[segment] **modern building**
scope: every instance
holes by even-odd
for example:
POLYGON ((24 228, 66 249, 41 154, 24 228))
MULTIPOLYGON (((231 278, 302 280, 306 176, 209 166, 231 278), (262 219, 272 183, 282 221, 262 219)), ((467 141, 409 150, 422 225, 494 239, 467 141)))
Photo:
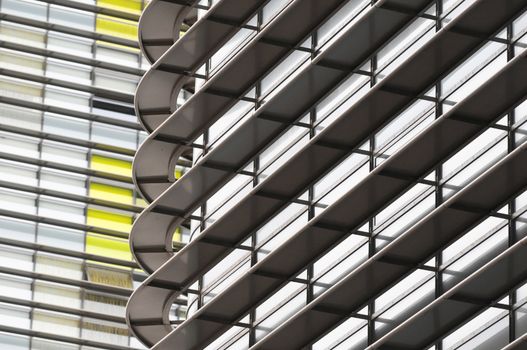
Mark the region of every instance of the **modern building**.
MULTIPOLYGON (((131 175, 133 157, 138 146, 146 136, 135 115, 133 102, 135 89, 149 63, 141 54, 137 37, 139 15, 146 4, 141 0, 0 0, 0 350, 45 349, 99 349, 122 350, 144 348, 129 332, 125 318, 125 305, 132 291, 147 276, 132 259, 127 240, 133 222, 146 203, 135 189, 131 175)), ((187 305, 183 295, 178 303, 187 305)))
POLYGON ((136 337, 154 350, 177 349, 527 349, 527 192, 527 0, 257 0, 173 1, 153 0, 141 17, 139 33, 143 53, 154 62, 139 84, 136 95, 136 112, 149 135, 135 155, 133 174, 138 188, 151 203, 136 220, 129 240, 138 264, 150 275, 133 293, 127 307, 127 320, 136 337), (185 220, 191 221, 190 243, 174 253, 171 238, 185 220), (172 312, 185 292, 188 296, 187 318, 181 323, 172 312), (191 153, 193 166, 176 181, 176 163, 191 153), (179 107, 185 86, 191 96, 179 107), (190 26, 183 37, 177 34, 182 26, 190 26))

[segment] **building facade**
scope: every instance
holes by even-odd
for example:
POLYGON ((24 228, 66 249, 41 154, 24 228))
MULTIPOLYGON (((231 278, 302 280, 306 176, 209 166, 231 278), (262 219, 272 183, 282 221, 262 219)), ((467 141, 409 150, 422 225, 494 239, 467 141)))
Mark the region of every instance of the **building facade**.
MULTIPOLYGON (((137 84, 150 64, 141 54, 137 37, 139 16, 146 5, 142 0, 60 0, 46 1, 24 0, 0 0, 0 348, 8 350, 39 349, 133 349, 145 347, 129 332, 125 318, 125 306, 129 296, 146 275, 133 260, 128 241, 132 224, 146 203, 134 188, 132 177, 132 160, 138 146, 146 136, 135 116, 133 100, 137 84)), ((180 248, 181 234, 175 247, 180 248)))
POLYGON ((148 135, 135 156, 133 174, 137 187, 150 203, 134 224, 129 242, 137 262, 150 276, 133 292, 127 307, 127 320, 133 332, 146 346, 159 349, 527 349, 527 265, 524 260, 527 252, 527 79, 527 0, 256 0, 152 1, 141 17, 139 36, 144 54, 154 62, 139 84, 136 95, 136 112, 148 135), (190 220, 190 243, 175 253, 171 243, 180 226, 190 220), (182 323, 171 312, 184 292, 188 295, 187 317, 182 323), (192 154, 193 166, 181 177, 174 176, 177 162, 192 154), (187 92, 189 97, 180 107, 177 102, 187 92), (182 37, 178 31, 190 26, 182 37))

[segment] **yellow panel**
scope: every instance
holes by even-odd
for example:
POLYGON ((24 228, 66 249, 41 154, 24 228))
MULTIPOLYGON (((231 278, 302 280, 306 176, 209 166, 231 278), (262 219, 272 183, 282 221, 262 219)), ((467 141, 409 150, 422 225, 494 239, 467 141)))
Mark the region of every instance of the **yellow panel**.
POLYGON ((130 12, 140 14, 142 9, 142 0, 97 0, 97 5, 103 7, 110 8, 122 11, 130 12))
POLYGON ((183 173, 183 171, 181 169, 177 168, 175 170, 175 178, 178 179, 182 177, 183 173))
POLYGON ((143 208, 148 206, 148 204, 144 199, 140 198, 136 198, 136 206, 142 207, 143 208))
POLYGON ((119 231, 126 232, 130 232, 132 224, 132 218, 129 216, 117 214, 112 213, 99 210, 92 209, 88 209, 87 214, 87 225, 99 227, 119 231))
POLYGON ((138 40, 138 27, 136 22, 103 15, 98 15, 96 21, 96 32, 126 39, 133 40, 138 40))
POLYGON ((173 238, 173 242, 181 242, 181 231, 179 227, 178 227, 174 233, 173 238))
POLYGON ((132 190, 104 184, 96 183, 90 183, 89 192, 89 197, 106 200, 128 204, 133 204, 133 197, 132 190))
POLYGON ((93 155, 91 159, 91 169, 111 173, 131 177, 132 173, 132 163, 127 161, 110 158, 97 155, 93 155))
POLYGON ((129 244, 127 240, 109 237, 93 233, 88 233, 86 236, 86 252, 92 254, 120 259, 125 260, 132 260, 132 256, 129 248, 129 244))

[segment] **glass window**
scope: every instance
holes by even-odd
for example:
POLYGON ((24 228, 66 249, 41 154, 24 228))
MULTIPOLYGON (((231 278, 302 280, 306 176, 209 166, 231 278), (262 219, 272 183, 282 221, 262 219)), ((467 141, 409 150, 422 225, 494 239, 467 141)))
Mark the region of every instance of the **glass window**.
POLYGON ((131 273, 124 270, 118 270, 105 267, 91 266, 90 264, 86 269, 88 280, 92 282, 101 284, 110 285, 118 287, 131 289, 133 286, 131 273))
POLYGON ((55 50, 61 52, 71 53, 84 56, 89 58, 92 57, 92 48, 94 41, 90 39, 87 39, 76 36, 53 32, 49 32, 48 37, 47 45, 50 50, 55 50))
POLYGON ((97 234, 92 233, 88 233, 86 237, 86 252, 92 254, 120 259, 125 260, 132 260, 130 249, 128 240, 115 238, 97 234))
POLYGON ((94 122, 93 121, 92 128, 92 141, 97 142, 108 144, 113 146, 131 149, 135 149, 137 144, 137 131, 125 128, 94 122))
POLYGON ((81 261, 77 260, 48 255, 43 253, 37 253, 35 270, 36 272, 54 276, 58 276, 71 279, 80 280, 82 279, 81 261))
POLYGON ((99 183, 90 183, 89 197, 95 198, 117 202, 121 203, 132 204, 133 202, 133 190, 99 183))
POLYGON ((96 21, 96 32, 104 34, 118 37, 131 40, 137 40, 138 36, 138 31, 137 22, 121 19, 114 17, 103 15, 98 15, 96 21))
POLYGON ((4 344, 2 345, 6 348, 4 349, 15 350, 28 350, 29 348, 29 344, 30 342, 28 337, 4 333, 0 333, 0 344, 4 344))
POLYGON ((71 109, 80 111, 89 112, 90 110, 90 94, 63 88, 51 86, 47 86, 45 93, 45 103, 57 106, 71 109))
POLYGON ((43 57, 39 56, 31 55, 9 50, 2 49, 0 52, 0 63, 4 68, 16 70, 38 75, 42 75, 43 73, 44 61, 43 57))
POLYGON ((127 74, 117 72, 104 69, 95 69, 95 85, 101 88, 119 91, 121 92, 133 94, 135 91, 138 81, 138 77, 127 74))
POLYGON ((78 337, 79 333, 79 318, 74 316, 67 315, 60 315, 39 310, 35 310, 33 313, 33 330, 38 331, 56 334, 73 337, 78 337))
POLYGON ((34 287, 34 300, 38 302, 57 305, 74 308, 81 308, 80 292, 79 288, 48 283, 44 282, 36 281, 34 287))
POLYGON ((41 169, 40 186, 46 188, 58 191, 63 192, 80 195, 86 195, 87 190, 86 187, 86 176, 82 175, 64 172, 56 170, 46 169, 41 169))
POLYGON ((0 133, 0 148, 2 152, 19 155, 25 157, 38 158, 39 154, 38 149, 38 144, 36 140, 32 138, 20 136, 15 136, 11 134, 7 133, 0 133))
POLYGON ((124 346, 128 346, 128 338, 129 334, 126 325, 99 320, 95 320, 84 318, 82 324, 82 338, 91 340, 101 342, 124 346))
POLYGON ((85 149, 77 148, 72 147, 74 146, 65 147, 57 143, 49 142, 44 142, 42 146, 42 159, 64 164, 81 167, 87 167, 87 152, 85 149))
POLYGON ((94 27, 94 19, 95 15, 91 12, 81 11, 61 6, 51 4, 49 7, 49 22, 69 26, 73 26, 80 29, 86 30, 93 31, 94 27))
POLYGON ((0 246, 0 266, 17 269, 18 270, 29 271, 33 271, 33 256, 32 252, 13 247, 0 246))
POLYGON ((94 96, 92 103, 93 113, 100 115, 117 119, 136 122, 137 121, 134 108, 132 104, 121 103, 114 100, 106 99, 100 97, 94 96))
POLYGON ((87 225, 109 229, 119 231, 125 232, 129 232, 131 228, 132 222, 132 217, 125 215, 118 214, 100 210, 92 209, 88 209, 87 214, 87 225))
POLYGON ((31 83, 27 81, 6 77, 2 77, 0 80, 0 95, 13 98, 18 99, 26 100, 30 102, 41 103, 42 101, 42 85, 37 83, 31 83))
POLYGON ((27 329, 30 327, 29 309, 24 307, 20 307, 4 304, 0 304, 0 315, 3 315, 0 318, 0 324, 12 327, 27 329))
POLYGON ((83 231, 74 230, 70 229, 53 226, 50 225, 40 224, 38 228, 37 239, 37 243, 53 247, 61 248, 76 251, 84 251, 84 243, 85 235, 83 231))
POLYGON ((34 28, 10 23, 2 22, 0 25, 0 39, 15 42, 17 42, 21 44, 39 47, 44 47, 45 43, 45 31, 34 28))
POLYGON ((87 66, 54 59, 48 59, 46 66, 46 76, 63 80, 75 82, 88 85, 91 85, 91 68, 87 66))
POLYGON ((100 60, 135 67, 139 67, 139 56, 137 53, 120 49, 116 47, 110 47, 102 44, 98 44, 96 48, 96 58, 100 60))
POLYGON ((83 224, 85 220, 84 211, 85 205, 82 203, 64 200, 48 197, 41 197, 39 205, 39 215, 56 219, 61 220, 83 224))
POLYGON ((89 140, 89 122, 84 120, 54 114, 46 113, 45 112, 43 122, 43 131, 49 133, 76 138, 84 140, 89 140))
MULTIPOLYGON (((67 343, 62 343, 43 339, 35 338, 33 338, 31 344, 31 350, 78 350, 80 346, 76 345, 67 343)), ((84 346, 83 349, 87 349, 84 346)))
POLYGON ((34 242, 35 230, 36 225, 34 222, 15 219, 4 217, 0 217, 0 237, 11 239, 30 242, 34 242))
POLYGON ((103 172, 111 173, 119 175, 131 177, 132 167, 132 162, 103 156, 101 155, 92 155, 91 160, 91 169, 103 172))
POLYGON ((97 0, 97 5, 103 7, 117 9, 117 10, 131 12, 139 14, 142 10, 143 0, 97 0))
POLYGON ((37 167, 29 165, 22 165, 22 164, 9 161, 0 160, 0 180, 5 181, 33 186, 37 186, 37 167))
POLYGON ((11 14, 22 16, 28 18, 44 21, 46 20, 47 12, 47 4, 43 3, 26 1, 27 0, 2 0, 1 5, 1 11, 6 13, 11 14))
MULTIPOLYGON (((101 312, 113 315, 124 317, 127 299, 122 297, 111 296, 106 294, 86 291, 85 295, 84 304, 84 308, 87 310, 97 312, 101 312)), ((95 277, 92 270, 92 278, 95 277)))
POLYGON ((5 275, 1 274, 0 277, 0 295, 10 297, 27 300, 31 300, 31 280, 29 279, 17 277, 15 276, 5 275))
POLYGON ((11 211, 15 211, 20 212, 27 214, 36 214, 36 195, 34 194, 22 192, 6 189, 0 189, 0 208, 11 211))
POLYGON ((41 120, 42 112, 25 108, 7 105, 5 104, 0 104, 0 123, 2 124, 9 125, 26 129, 35 130, 40 131, 41 127, 41 120))

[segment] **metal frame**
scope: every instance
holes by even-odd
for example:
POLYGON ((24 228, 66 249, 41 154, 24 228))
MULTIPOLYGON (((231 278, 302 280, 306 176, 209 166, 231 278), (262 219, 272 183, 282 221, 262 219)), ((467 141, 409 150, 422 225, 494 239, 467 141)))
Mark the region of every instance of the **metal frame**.
MULTIPOLYGON (((389 158, 351 191, 346 194, 338 206, 332 206, 304 230, 302 234, 291 238, 253 267, 213 300, 192 316, 189 320, 197 320, 210 318, 225 319, 225 325, 244 316, 246 312, 271 294, 303 269, 308 263, 350 232, 349 227, 357 228, 365 217, 370 217, 422 178, 439 163, 479 134, 491 123, 527 95, 527 85, 519 78, 527 73, 527 62, 525 54, 516 58, 498 73, 489 81, 426 129, 410 143, 389 158), (349 221, 344 225, 325 222, 330 217, 341 215, 340 211, 354 206, 353 203, 369 203, 368 208, 358 214, 356 209, 345 218, 349 221), (383 189, 373 198, 369 195, 379 189, 383 189), (505 96, 502 91, 515 91, 505 96), (474 124, 463 120, 473 118, 474 124), (481 108, 485 100, 485 109, 481 108), (350 220, 355 223, 349 225, 350 220)), ((185 332, 185 327, 193 327, 187 321, 177 331, 185 332)))
MULTIPOLYGON (((47 49, 22 44, 6 40, 0 40, 0 47, 7 49, 41 56, 51 58, 82 64, 94 67, 102 68, 118 72, 132 74, 132 75, 143 76, 146 70, 139 68, 135 68, 94 59, 47 49)), ((83 3, 75 2, 71 2, 73 3, 85 5, 83 3)))
POLYGON ((34 82, 44 84, 90 93, 101 97, 123 102, 132 103, 134 94, 125 93, 115 90, 111 90, 89 85, 77 83, 71 81, 51 78, 41 75, 33 74, 12 69, 0 68, 0 75, 34 82))
MULTIPOLYGON (((275 173, 255 188, 247 198, 255 204, 249 205, 243 200, 217 222, 195 239, 148 279, 132 296, 128 313, 131 325, 135 332, 133 321, 144 317, 134 315, 134 305, 143 304, 152 300, 147 289, 150 284, 154 294, 164 294, 164 298, 156 298, 156 305, 148 308, 147 315, 158 314, 167 307, 161 303, 170 302, 170 295, 177 295, 191 284, 210 266, 231 251, 236 243, 244 239, 247 232, 272 213, 287 203, 287 198, 293 198, 312 182, 315 177, 324 173, 353 149, 366 137, 371 133, 373 120, 382 125, 395 113, 414 99, 443 73, 483 42, 483 38, 463 37, 451 33, 449 29, 464 22, 460 18, 472 18, 478 9, 477 3, 461 17, 453 21, 417 52, 404 64, 377 85, 345 114, 315 138, 275 173), (429 71, 428 75, 413 89, 414 93, 405 96, 386 90, 394 90, 393 86, 408 81, 409 70, 413 71, 419 65, 429 71), (456 43, 456 39, 463 42, 457 46, 453 45, 449 57, 443 56, 444 61, 434 71, 430 70, 429 61, 434 58, 428 54, 446 45, 456 43), (375 110, 376 116, 368 112, 370 105, 379 105, 382 101, 386 109, 382 110, 375 110), (361 133, 353 137, 349 130, 361 133), (238 234, 237 238, 224 235, 238 234), (360 125, 368 126, 362 131, 360 125), (259 212, 262 218, 255 216, 259 212), (230 218, 230 224, 236 227, 228 227, 230 218), (299 178, 301 173, 306 178, 299 178), (365 119, 362 123, 359 118, 365 119)), ((158 264, 163 262, 163 253, 159 253, 160 249, 154 246, 152 231, 156 232, 156 227, 172 222, 175 213, 169 210, 165 213, 150 213, 146 221, 144 212, 137 220, 132 231, 132 245, 134 245, 134 237, 149 239, 144 242, 154 247, 147 252, 157 258, 158 264), (139 236, 137 228, 150 232, 148 236, 139 236)), ((326 224, 326 232, 333 232, 333 242, 340 238, 343 230, 330 230, 326 224)), ((498 19, 487 35, 490 36, 508 17, 498 19)), ((185 185, 185 177, 175 184, 185 185)), ((181 201, 180 197, 170 198, 172 202, 181 201)), ((157 204, 158 198, 149 208, 157 204)), ((154 320, 148 327, 153 328, 154 320)))
POLYGON ((29 26, 42 29, 64 33, 95 40, 100 40, 115 44, 122 45, 134 48, 140 48, 136 41, 114 37, 109 35, 79 29, 68 26, 60 25, 47 22, 22 17, 4 13, 0 13, 0 20, 29 26))
POLYGON ((75 344, 87 346, 91 346, 104 349, 111 350, 139 350, 141 349, 132 348, 125 346, 114 345, 75 337, 70 337, 44 332, 35 331, 8 326, 0 325, 0 332, 3 332, 20 335, 45 339, 50 340, 75 344))
POLYGON ((37 0, 39 1, 47 3, 76 9, 89 12, 111 16, 128 20, 135 21, 139 21, 140 15, 114 9, 85 3, 81 3, 76 1, 66 0, 37 0))
MULTIPOLYGON (((141 236, 142 231, 159 232, 159 238, 151 236, 148 243, 143 244, 131 238, 135 256, 146 271, 153 271, 161 262, 154 257, 149 263, 147 254, 141 254, 141 245, 158 246, 158 255, 167 248, 162 248, 175 216, 181 218, 185 217, 204 201, 213 191, 235 175, 238 168, 242 166, 272 139, 291 126, 291 122, 298 118, 300 113, 325 94, 360 64, 387 39, 404 27, 413 17, 414 12, 419 13, 429 2, 421 0, 411 14, 383 9, 384 1, 377 4, 354 26, 347 30, 346 35, 334 43, 316 58, 304 72, 298 75, 292 83, 258 110, 244 125, 175 183, 161 196, 153 202, 139 218, 132 232, 132 237, 141 236), (361 36, 374 23, 380 22, 387 26, 373 33, 377 36, 368 47, 361 36), (351 59, 350 66, 340 70, 327 68, 328 62, 351 59), (365 48, 365 51, 356 51, 355 57, 347 58, 344 50, 352 45, 365 48), (305 104, 298 92, 308 95, 311 101, 305 104), (279 118, 268 118, 275 114, 281 109, 286 113, 279 118), (310 82, 317 78, 318 85, 314 87, 310 82), (386 21, 391 16, 396 17, 391 21, 386 21), (189 186, 193 188, 192 192, 188 191, 189 186), (291 101, 299 101, 296 105, 291 101), (291 106, 290 110, 284 106, 291 106)), ((151 139, 156 137, 155 133, 149 137, 138 151, 134 168, 143 167, 149 171, 157 171, 152 164, 141 164, 141 159, 156 160, 157 167, 164 172, 171 168, 166 166, 174 156, 171 152, 180 145, 159 141, 155 144, 163 148, 151 147, 151 154, 147 157, 143 152, 151 139)), ((178 110, 174 115, 157 130, 161 130, 172 120, 177 123, 178 110)), ((159 181, 157 176, 153 176, 152 182, 159 181)), ((236 62, 228 67, 239 67, 236 62)), ((265 35, 265 29, 260 35, 265 35)), ((170 257, 170 251, 165 256, 170 257)))
POLYGON ((287 344, 287 348, 297 348, 308 344, 345 319, 349 313, 361 308, 373 297, 411 271, 420 263, 432 256, 436 251, 485 218, 489 211, 501 206, 527 187, 527 178, 523 175, 527 168, 527 144, 524 144, 485 172, 469 185, 441 205, 358 267, 265 337, 250 349, 274 349, 277 344, 287 344), (435 240, 429 239, 432 234, 435 240), (414 247, 421 247, 417 251, 414 247), (294 339, 291 334, 297 335, 294 339))
MULTIPOLYGON (((197 29, 193 31, 193 27, 149 70, 138 86, 136 105, 138 116, 147 130, 157 128, 139 149, 133 176, 142 195, 151 201, 157 197, 174 182, 171 165, 183 154, 189 151, 189 145, 212 123, 218 118, 221 111, 225 111, 241 99, 260 77, 281 61, 289 52, 302 43, 308 33, 314 29, 320 22, 342 4, 343 0, 333 0, 322 3, 312 0, 289 0, 287 6, 243 48, 213 76, 182 106, 176 110, 175 101, 180 90, 189 78, 186 72, 195 72, 214 52, 214 48, 236 33, 239 27, 216 20, 217 14, 222 8, 213 7, 204 18, 196 23, 197 29), (185 53, 189 52, 187 38, 197 40, 211 31, 219 33, 212 36, 208 35, 202 46, 197 47, 195 57, 186 57, 185 53), (153 153, 156 155, 156 162, 151 161, 153 153), (289 25, 295 26, 295 31, 291 31, 289 25)), ((241 11, 235 23, 243 23, 250 19, 247 9, 237 6, 235 11, 241 11)))
MULTIPOLYGON (((168 243, 171 239, 171 232, 215 191, 238 173, 243 166, 298 118, 298 114, 318 100, 380 46, 420 12, 417 8, 407 9, 395 0, 378 1, 361 20, 351 27, 280 92, 265 104, 237 130, 202 159, 175 184, 170 184, 174 162, 209 125, 246 93, 247 89, 276 63, 264 63, 259 67, 245 67, 243 62, 251 57, 251 50, 261 50, 259 57, 277 55, 277 63, 289 48, 265 37, 288 14, 287 9, 253 39, 242 51, 223 67, 187 102, 166 119, 172 110, 170 103, 174 96, 153 97, 154 86, 150 87, 151 96, 143 96, 152 106, 146 115, 159 117, 160 123, 138 152, 134 165, 134 179, 143 192, 158 197, 135 222, 131 237, 133 252, 140 265, 148 272, 156 270, 133 294, 127 307, 127 319, 134 334, 146 344, 160 350, 176 347, 187 349, 204 347, 221 331, 236 323, 255 306, 322 254, 355 230, 398 197, 403 191, 420 180, 442 160, 459 149, 491 125, 497 117, 515 107, 527 95, 527 86, 519 78, 527 72, 525 53, 508 64, 496 75, 373 171, 355 187, 253 267, 226 290, 215 297, 174 330, 167 320, 168 309, 175 298, 236 247, 253 231, 335 166, 375 132, 385 125, 467 57, 480 47, 527 6, 524 0, 509 0, 505 6, 499 0, 478 0, 473 3, 352 106, 224 215, 173 257, 168 243), (366 50, 350 58, 349 44, 361 37, 375 20, 383 19, 386 27, 376 40, 368 40, 366 50), (301 91, 310 88, 306 80, 318 77, 316 90, 301 91), (275 46, 276 53, 269 49, 269 44, 275 46), (367 203, 358 209, 355 203, 367 203), (168 99, 168 106, 161 106, 168 99)), ((254 346, 268 348, 305 346, 340 322, 351 312, 372 299, 366 293, 377 293, 409 272, 427 256, 472 225, 527 185, 527 179, 518 178, 527 168, 525 151, 527 146, 523 145, 505 158, 418 223, 372 257, 254 346), (399 244, 403 240, 423 238, 426 232, 414 233, 429 224, 441 235, 442 242, 418 242, 424 250, 412 254, 399 244), (481 196, 481 188, 497 182, 504 186, 489 190, 494 196, 481 196), (373 285, 356 292, 356 277, 373 285), (452 226, 455 232, 442 232, 439 219, 452 226), (350 295, 357 299, 351 306, 350 295)), ((150 78, 171 86, 185 75, 178 69, 162 69, 159 62, 154 65, 159 76, 150 78)), ((177 43, 160 58, 168 60, 171 53, 177 54, 177 43)))
POLYGON ((451 289, 407 319, 367 348, 368 350, 388 348, 395 348, 420 349, 426 347, 425 343, 430 344, 442 334, 460 324, 479 311, 493 305, 498 300, 506 296, 508 292, 519 284, 527 281, 527 266, 523 263, 527 250, 527 237, 525 237, 478 269, 451 289))
MULTIPOLYGON (((133 239, 135 230, 136 232, 139 227, 142 231, 147 229, 149 233, 148 237, 144 236, 145 239, 148 238, 148 240, 144 242, 150 247, 143 248, 144 253, 147 253, 154 258, 156 263, 159 264, 163 263, 166 259, 165 257, 166 253, 154 246, 152 241, 154 237, 152 235, 152 225, 157 225, 161 224, 166 225, 172 225, 172 216, 155 213, 150 213, 147 224, 139 223, 144 214, 139 217, 136 221, 136 223, 132 232, 132 245, 134 245, 133 239), (165 223, 159 221, 164 219, 165 223), (143 228, 142 228, 138 225, 143 225, 143 228), (167 224, 167 218, 169 221, 167 224)), ((383 39, 392 35, 403 27, 412 17, 413 19, 412 15, 406 14, 400 14, 404 19, 400 22, 393 28, 391 27, 385 32, 380 33, 376 43, 372 44, 372 46, 376 44, 380 45, 383 39)), ((351 44, 349 40, 353 41, 354 40, 361 40, 358 36, 362 29, 368 27, 368 21, 364 20, 360 25, 353 27, 351 31, 354 34, 349 38, 345 38, 348 40, 340 40, 335 47, 343 46, 351 44)), ((356 63, 357 65, 363 61, 377 46, 374 46, 365 53, 362 52, 358 53, 357 61, 356 63)), ((325 93, 327 89, 335 83, 335 80, 333 80, 323 87, 322 91, 318 92, 319 96, 325 93)), ((327 52, 331 52, 335 58, 339 57, 344 53, 340 53, 338 49, 331 51, 328 48, 327 52)), ((163 308, 163 305, 158 305, 158 307, 152 307, 145 311, 149 314, 154 314, 153 310, 159 310, 159 307, 163 308)), ((380 10, 380 15, 379 20, 384 19, 384 15, 391 12, 390 10, 380 10)), ((159 302, 163 303, 168 302, 170 298, 167 299, 166 296, 164 298, 156 297, 155 299, 159 302)), ((129 313, 133 313, 134 298, 132 298, 128 309, 129 313)), ((132 328, 137 336, 137 327, 134 327, 134 317, 130 315, 132 328)), ((340 79, 344 78, 348 73, 347 71, 343 72, 338 70, 338 75, 340 79)), ((188 177, 188 172, 183 178, 179 180, 176 184, 177 185, 185 185, 185 176, 188 177)), ((151 323, 160 322, 158 321, 153 321, 147 326, 143 326, 143 328, 153 328, 153 325, 151 323)), ((167 328, 166 323, 163 323, 166 325, 160 325, 161 328, 165 328, 164 333, 171 328, 167 328)), ((329 55, 329 54, 323 55, 316 61, 318 62, 323 61, 321 60, 329 55)), ((224 251, 224 247, 218 246, 217 251, 220 252, 224 251)), ((137 259, 139 249, 134 249, 134 253, 137 259)), ((317 74, 320 78, 322 72, 317 70, 317 74)), ((422 3, 422 8, 426 5, 427 1, 422 3)), ((143 291, 138 291, 136 295, 140 295, 143 291)), ((380 4, 373 9, 380 8, 380 4)), ((207 254, 203 254, 202 258, 206 257, 207 254)), ((192 189, 196 190, 195 185, 192 189)), ((178 201, 182 199, 179 196, 178 201)), ((168 214, 172 214, 170 210, 168 214)), ((163 237, 163 245, 165 241, 163 237)), ((211 253, 211 251, 207 251, 207 253, 211 253)), ((152 319, 151 317, 147 317, 148 319, 152 319)), ((184 269, 179 271, 184 272, 184 269)), ((376 18, 374 15, 372 18, 376 18)), ((139 322, 142 324, 145 322, 139 322)), ((294 117, 297 118, 296 114, 294 117)), ((140 304, 135 304, 139 305, 140 308, 140 304)), ((285 125, 282 127, 286 127, 285 125)))

